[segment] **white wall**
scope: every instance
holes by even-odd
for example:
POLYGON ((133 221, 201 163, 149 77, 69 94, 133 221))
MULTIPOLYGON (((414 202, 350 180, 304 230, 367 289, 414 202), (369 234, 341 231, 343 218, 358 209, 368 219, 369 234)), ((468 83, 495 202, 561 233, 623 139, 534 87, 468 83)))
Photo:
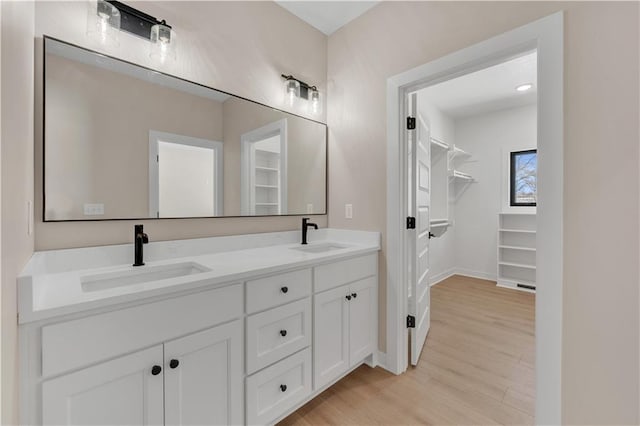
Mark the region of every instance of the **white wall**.
MULTIPOLYGON (((332 227, 384 231, 386 227, 386 82, 387 78, 560 10, 564 10, 564 163, 563 294, 562 351, 562 423, 638 423, 639 381, 639 320, 638 172, 639 58, 638 2, 497 2, 383 2, 329 36, 328 62, 329 188, 329 222, 332 227), (594 224, 611 215, 611 206, 617 206, 615 221, 609 222, 607 232, 594 232, 594 224), (344 217, 344 203, 353 203, 353 221, 344 217)), ((380 262, 380 330, 386 325, 386 234, 382 233, 383 252, 380 262)))
POLYGON ((34 4, 30 2, 1 2, 1 79, 0 88, 2 94, 1 105, 1 188, 1 292, 2 327, 1 332, 2 350, 1 369, 2 425, 18 424, 17 296, 16 277, 33 252, 34 240, 28 230, 29 224, 28 204, 33 202, 34 169, 33 164, 33 140, 34 22, 34 4))
MULTIPOLYGON (((311 117, 303 107, 286 108, 284 103, 281 73, 291 74, 318 87, 326 93, 327 43, 326 36, 273 2, 198 2, 178 1, 156 2, 126 2, 130 5, 168 22, 178 33, 177 61, 162 66, 149 58, 149 42, 121 31, 119 48, 106 48, 86 37, 87 2, 42 1, 36 3, 36 36, 47 35, 139 64, 295 113, 311 117)), ((134 223, 143 223, 151 239, 164 240, 296 229, 300 227, 300 217, 181 219, 146 221, 120 221, 47 223, 41 221, 41 152, 36 148, 36 246, 38 250, 126 243, 131 241, 131 230, 134 223)), ((41 111, 36 109, 36 140, 41 141, 41 111)), ((326 216, 316 216, 313 221, 324 227, 327 222, 326 216)), ((324 122, 324 114, 311 118, 324 122)), ((35 107, 41 107, 39 95, 35 107)))
POLYGON ((455 121, 456 143, 459 147, 472 154, 470 161, 461 166, 461 170, 472 175, 478 182, 469 185, 456 202, 455 215, 455 265, 458 272, 481 278, 495 280, 497 276, 497 217, 502 208, 502 194, 508 178, 508 170, 504 170, 505 163, 504 158, 513 150, 536 147, 536 105, 528 105, 459 119, 455 121))

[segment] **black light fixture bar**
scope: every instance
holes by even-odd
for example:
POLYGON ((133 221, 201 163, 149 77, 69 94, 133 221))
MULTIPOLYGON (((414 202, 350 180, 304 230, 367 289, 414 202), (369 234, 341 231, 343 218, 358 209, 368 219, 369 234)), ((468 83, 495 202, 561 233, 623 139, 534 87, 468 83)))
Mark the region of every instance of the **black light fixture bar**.
POLYGON ((309 99, 309 90, 317 91, 317 90, 316 86, 312 86, 290 75, 281 74, 282 78, 286 79, 287 80, 293 80, 297 81, 300 85, 300 98, 307 99, 309 99))
POLYGON ((154 25, 161 24, 171 28, 164 20, 160 21, 154 17, 131 7, 118 1, 112 0, 105 0, 119 10, 121 17, 120 29, 149 40, 151 36, 151 29, 154 25))

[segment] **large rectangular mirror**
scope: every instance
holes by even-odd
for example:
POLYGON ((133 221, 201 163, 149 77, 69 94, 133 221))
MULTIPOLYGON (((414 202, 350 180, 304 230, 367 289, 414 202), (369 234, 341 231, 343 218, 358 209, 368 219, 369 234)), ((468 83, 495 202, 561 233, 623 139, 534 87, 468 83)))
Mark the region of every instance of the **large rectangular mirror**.
POLYGON ((326 214, 327 132, 326 125, 200 85, 109 57, 50 38, 44 40, 44 221, 50 221, 313 214, 326 214))

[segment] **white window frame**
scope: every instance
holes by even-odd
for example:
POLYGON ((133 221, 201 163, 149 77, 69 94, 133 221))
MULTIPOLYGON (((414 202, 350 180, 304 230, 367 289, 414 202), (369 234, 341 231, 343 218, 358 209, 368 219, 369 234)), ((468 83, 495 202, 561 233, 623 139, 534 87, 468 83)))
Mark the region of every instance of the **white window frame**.
POLYGON ((214 175, 213 177, 215 184, 214 216, 224 216, 224 170, 223 172, 224 159, 223 142, 215 141, 158 131, 150 130, 149 133, 149 217, 154 218, 159 218, 159 164, 158 160, 159 148, 159 142, 165 142, 211 149, 214 151, 215 164, 214 175))

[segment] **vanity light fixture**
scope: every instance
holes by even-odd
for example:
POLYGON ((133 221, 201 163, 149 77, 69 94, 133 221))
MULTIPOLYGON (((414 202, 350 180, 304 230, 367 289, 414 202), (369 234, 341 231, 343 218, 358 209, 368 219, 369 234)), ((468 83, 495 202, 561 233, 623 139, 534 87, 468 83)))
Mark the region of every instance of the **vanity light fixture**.
POLYGON ((105 44, 113 44, 112 39, 117 42, 118 32, 122 30, 151 41, 150 56, 164 62, 168 59, 176 59, 176 37, 175 32, 169 24, 154 17, 115 0, 94 0, 89 3, 89 13, 87 26, 88 30, 88 35, 105 44))
POLYGON ((283 74, 281 76, 285 79, 284 84, 285 102, 289 107, 293 107, 297 101, 298 98, 307 100, 309 112, 316 114, 322 113, 322 98, 320 93, 316 86, 312 86, 290 75, 283 74))
POLYGON ((525 92, 529 90, 533 87, 533 84, 531 83, 524 83, 526 84, 522 84, 516 87, 516 91, 521 92, 525 92))

